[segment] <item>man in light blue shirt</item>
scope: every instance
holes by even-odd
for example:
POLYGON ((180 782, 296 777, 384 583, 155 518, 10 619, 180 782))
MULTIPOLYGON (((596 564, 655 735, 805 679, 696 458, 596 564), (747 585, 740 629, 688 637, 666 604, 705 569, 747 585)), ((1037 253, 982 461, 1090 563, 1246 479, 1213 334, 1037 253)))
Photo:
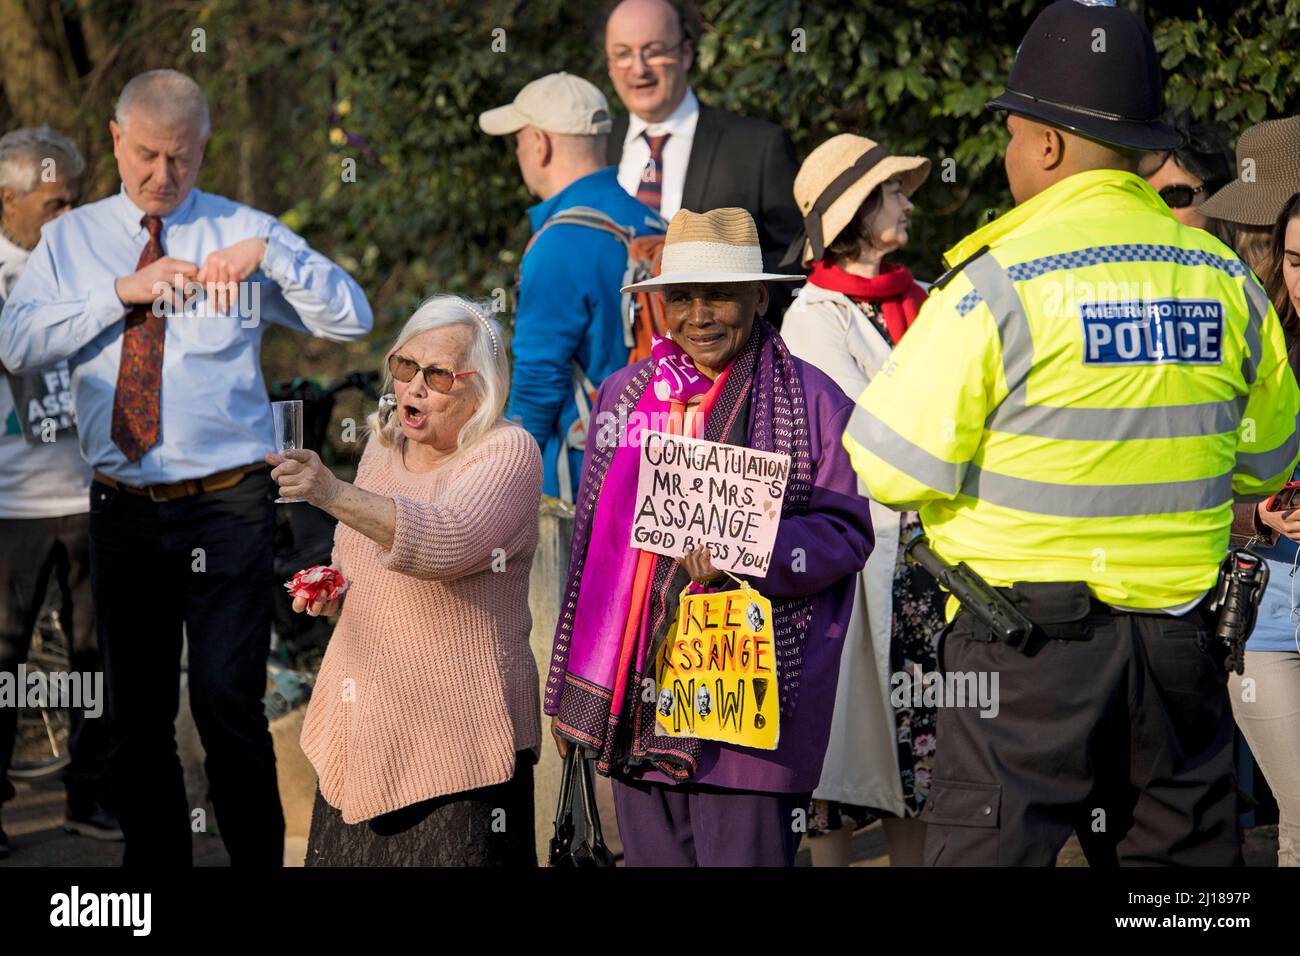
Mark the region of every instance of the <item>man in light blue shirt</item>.
MULTIPOLYGON (((47 225, 0 317, 0 359, 12 372, 48 366, 67 358, 73 362, 72 386, 82 453, 94 469, 120 482, 140 487, 202 477, 234 466, 257 462, 274 447, 267 393, 259 366, 261 339, 267 321, 342 343, 363 337, 371 330, 372 314, 364 294, 353 278, 270 215, 191 187, 202 159, 201 144, 182 189, 173 187, 170 201, 133 191, 123 168, 124 187, 117 195, 79 208, 47 225), (167 315, 163 354, 161 440, 138 461, 130 462, 110 438, 110 421, 123 338, 123 320, 132 304, 152 305, 159 295, 153 286, 173 283, 175 274, 201 284, 239 281, 238 306, 227 314, 215 314, 205 301, 188 298, 184 314, 167 315), (148 235, 140 219, 151 211, 162 216, 165 258, 137 272, 135 266, 148 235)), ((121 153, 133 150, 125 141, 117 145, 121 170, 121 153)))
POLYGON ((194 188, 209 134, 208 103, 196 83, 173 70, 137 75, 122 91, 111 127, 122 190, 49 222, 0 315, 0 362, 15 372, 69 360, 81 451, 95 472, 90 494, 91 565, 111 717, 123 742, 110 767, 127 846, 126 862, 190 863, 191 819, 172 730, 178 699, 182 624, 187 638, 191 708, 206 751, 211 798, 233 864, 275 865, 283 858, 283 827, 271 740, 261 704, 270 636, 274 489, 262 457, 276 448, 259 358, 264 321, 340 342, 362 338, 372 327, 372 312, 358 283, 272 216, 194 188))

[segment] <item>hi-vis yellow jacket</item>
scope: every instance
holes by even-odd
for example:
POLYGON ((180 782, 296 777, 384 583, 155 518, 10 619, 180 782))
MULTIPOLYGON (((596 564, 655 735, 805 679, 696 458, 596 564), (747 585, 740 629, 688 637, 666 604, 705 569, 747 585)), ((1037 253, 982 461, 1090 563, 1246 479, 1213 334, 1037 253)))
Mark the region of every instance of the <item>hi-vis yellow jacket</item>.
POLYGON ((1172 608, 1193 601, 1212 587, 1227 546, 1233 499, 1256 500, 1281 488, 1297 460, 1300 393, 1287 361, 1281 325, 1260 284, 1228 248, 1204 231, 1180 225, 1148 184, 1130 174, 1102 169, 1068 177, 967 238, 945 256, 949 264, 966 262, 925 304, 917 321, 859 399, 844 440, 856 470, 877 500, 894 508, 918 510, 935 552, 951 563, 965 561, 994 586, 1020 581, 1086 581, 1098 599, 1116 606, 1143 609, 1172 608))

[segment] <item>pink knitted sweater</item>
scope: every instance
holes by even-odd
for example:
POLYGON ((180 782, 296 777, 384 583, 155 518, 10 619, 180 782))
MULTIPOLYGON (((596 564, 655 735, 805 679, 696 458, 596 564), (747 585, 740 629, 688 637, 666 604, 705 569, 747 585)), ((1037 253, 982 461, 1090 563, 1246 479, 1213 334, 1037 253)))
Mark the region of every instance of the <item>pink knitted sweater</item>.
POLYGON ((395 498, 396 534, 390 551, 340 522, 336 532, 334 558, 351 584, 314 689, 300 738, 303 750, 317 771, 323 797, 352 824, 434 797, 504 782, 513 775, 516 750, 539 750, 540 722, 537 669, 530 648, 529 574, 537 539, 542 470, 537 445, 524 429, 502 422, 466 452, 425 474, 410 473, 401 462, 400 443, 387 450, 371 437, 362 455, 356 482, 361 489, 395 498))

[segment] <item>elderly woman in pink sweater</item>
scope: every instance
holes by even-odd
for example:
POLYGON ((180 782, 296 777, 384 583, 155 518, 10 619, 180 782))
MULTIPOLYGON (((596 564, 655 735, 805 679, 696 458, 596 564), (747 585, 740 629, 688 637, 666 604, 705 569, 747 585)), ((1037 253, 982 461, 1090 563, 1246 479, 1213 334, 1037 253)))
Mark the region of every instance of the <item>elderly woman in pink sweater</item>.
POLYGON ((268 456, 283 497, 303 499, 339 518, 333 561, 350 583, 341 601, 295 610, 331 614, 342 608, 305 719, 301 743, 319 778, 306 865, 535 865, 532 769, 539 747, 538 675, 529 644, 528 580, 536 540, 542 473, 538 447, 526 431, 502 419, 510 380, 504 334, 483 308, 451 295, 426 301, 408 320, 387 359, 388 384, 352 485, 336 478, 310 450, 268 456))

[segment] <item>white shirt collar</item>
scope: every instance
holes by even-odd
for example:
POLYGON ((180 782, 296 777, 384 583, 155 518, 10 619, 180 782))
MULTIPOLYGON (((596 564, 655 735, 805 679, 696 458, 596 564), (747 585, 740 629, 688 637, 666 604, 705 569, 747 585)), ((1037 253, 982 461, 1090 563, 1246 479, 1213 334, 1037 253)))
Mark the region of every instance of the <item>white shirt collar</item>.
POLYGON ((625 144, 634 140, 647 131, 653 136, 668 134, 688 137, 693 136, 699 115, 699 102, 692 89, 688 88, 682 101, 674 111, 662 122, 649 124, 635 114, 629 114, 629 124, 625 144))
MULTIPOLYGON (((0 272, 6 263, 24 263, 30 255, 32 250, 26 249, 9 240, 6 236, 0 233, 0 272)), ((0 285, 0 297, 7 291, 0 285)))
MULTIPOLYGON (((119 191, 119 196, 121 213, 131 234, 136 235, 145 231, 142 221, 146 214, 130 198, 126 191, 125 186, 121 185, 119 191)), ((176 208, 161 218, 165 226, 178 221, 183 222, 193 208, 197 198, 198 188, 192 187, 189 193, 176 208)))

